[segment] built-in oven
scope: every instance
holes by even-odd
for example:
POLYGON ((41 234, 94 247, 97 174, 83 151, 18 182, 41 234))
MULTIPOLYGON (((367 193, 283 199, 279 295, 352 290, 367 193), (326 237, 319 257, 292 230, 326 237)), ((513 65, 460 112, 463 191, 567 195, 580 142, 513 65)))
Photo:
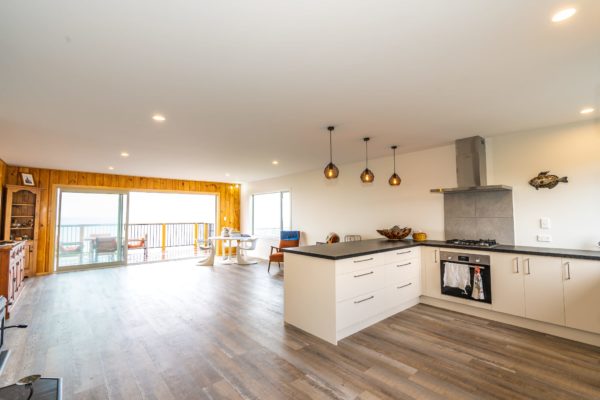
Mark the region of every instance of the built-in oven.
POLYGON ((490 257, 486 255, 473 254, 458 252, 440 251, 440 265, 441 293, 445 295, 491 304, 492 300, 491 282, 490 257))

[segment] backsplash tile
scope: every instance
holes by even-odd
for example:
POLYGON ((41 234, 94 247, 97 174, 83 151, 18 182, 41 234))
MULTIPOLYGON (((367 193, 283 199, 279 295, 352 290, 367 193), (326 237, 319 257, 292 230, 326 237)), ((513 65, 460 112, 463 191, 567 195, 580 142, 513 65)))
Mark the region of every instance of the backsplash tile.
POLYGON ((444 194, 445 234, 446 239, 494 239, 501 244, 514 245, 515 243, 512 191, 494 191, 492 192, 474 192, 448 193, 444 194))

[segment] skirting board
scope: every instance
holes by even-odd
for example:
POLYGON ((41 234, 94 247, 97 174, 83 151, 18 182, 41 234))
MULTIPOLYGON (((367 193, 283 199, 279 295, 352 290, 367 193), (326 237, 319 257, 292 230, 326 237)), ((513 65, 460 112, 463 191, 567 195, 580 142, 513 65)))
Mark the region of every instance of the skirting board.
POLYGON ((470 306, 438 299, 426 296, 421 296, 420 301, 421 303, 437 307, 475 316, 524 328, 592 345, 600 347, 600 335, 592 333, 529 319, 470 306))

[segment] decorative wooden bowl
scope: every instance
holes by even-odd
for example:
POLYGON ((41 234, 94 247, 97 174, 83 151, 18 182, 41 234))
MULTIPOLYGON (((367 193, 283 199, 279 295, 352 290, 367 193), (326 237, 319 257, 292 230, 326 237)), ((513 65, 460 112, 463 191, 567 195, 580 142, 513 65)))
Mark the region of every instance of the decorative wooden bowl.
POLYGON ((401 228, 397 227, 399 226, 395 226, 390 229, 385 229, 377 230, 378 233, 390 240, 401 240, 406 238, 411 233, 412 229, 407 227, 401 228))

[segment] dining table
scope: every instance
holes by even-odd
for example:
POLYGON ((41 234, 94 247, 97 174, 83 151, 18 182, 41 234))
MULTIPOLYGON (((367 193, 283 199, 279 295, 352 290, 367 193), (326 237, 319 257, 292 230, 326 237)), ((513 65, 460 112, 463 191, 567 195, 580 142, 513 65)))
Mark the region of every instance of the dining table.
POLYGON ((250 236, 233 235, 235 236, 212 236, 208 237, 209 246, 208 247, 209 254, 206 258, 198 262, 197 265, 209 266, 213 266, 215 262, 217 243, 219 241, 227 242, 228 247, 227 252, 223 251, 223 256, 220 262, 222 264, 232 264, 237 263, 243 265, 256 263, 254 262, 246 261, 240 263, 232 254, 234 242, 241 242, 252 239, 254 238, 250 236))

